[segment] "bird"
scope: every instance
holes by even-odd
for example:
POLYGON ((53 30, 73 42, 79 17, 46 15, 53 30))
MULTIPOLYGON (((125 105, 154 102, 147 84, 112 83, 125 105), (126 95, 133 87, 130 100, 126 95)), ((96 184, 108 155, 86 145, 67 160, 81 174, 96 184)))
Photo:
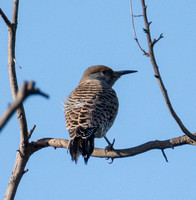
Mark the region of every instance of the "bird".
POLYGON ((68 148, 72 159, 76 164, 79 156, 82 155, 84 159, 86 165, 94 149, 94 138, 104 138, 108 144, 107 149, 109 150, 113 148, 114 139, 112 145, 108 139, 107 140, 106 134, 113 124, 118 112, 119 102, 115 91, 112 87, 117 80, 123 75, 133 73, 138 71, 132 70, 114 71, 110 68, 104 65, 95 65, 88 68, 84 73, 77 87, 71 93, 67 98, 64 103, 64 111, 66 124, 70 137, 68 148))

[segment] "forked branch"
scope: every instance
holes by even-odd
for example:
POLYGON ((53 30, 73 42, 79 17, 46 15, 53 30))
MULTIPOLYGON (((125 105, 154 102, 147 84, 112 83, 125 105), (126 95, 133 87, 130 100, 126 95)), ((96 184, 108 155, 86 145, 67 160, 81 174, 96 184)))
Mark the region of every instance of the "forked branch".
POLYGON ((20 144, 15 163, 14 167, 7 189, 5 196, 5 200, 10 200, 14 199, 16 192, 17 189, 21 179, 25 171, 25 167, 28 160, 30 156, 29 143, 29 136, 25 112, 22 102, 29 94, 30 90, 35 92, 34 84, 33 83, 29 84, 25 84, 23 88, 26 91, 22 94, 26 94, 24 96, 19 92, 18 91, 18 86, 16 73, 15 68, 15 49, 16 33, 18 21, 18 14, 19 0, 14 0, 13 4, 12 21, 10 22, 8 18, 2 10, 0 8, 0 15, 4 21, 7 26, 8 30, 8 69, 10 85, 12 96, 15 103, 16 101, 16 105, 13 105, 6 115, 5 116, 3 125, 4 124, 5 124, 7 119, 8 119, 16 108, 17 108, 17 116, 20 128, 20 144), (18 102, 18 98, 20 99, 18 102))
POLYGON ((0 131, 2 130, 5 125, 14 113, 27 98, 29 96, 35 94, 40 95, 46 98, 49 98, 49 96, 41 91, 39 89, 35 88, 35 83, 33 82, 24 82, 23 86, 22 87, 17 93, 16 97, 14 101, 5 112, 1 118, 0 119, 0 131))
POLYGON ((134 15, 133 12, 132 1, 130 0, 130 8, 132 20, 132 26, 133 30, 134 38, 138 46, 143 53, 143 54, 148 56, 148 54, 141 46, 138 39, 135 28, 134 17, 138 16, 137 17, 139 16, 140 17, 143 15, 134 15))
MULTIPOLYGON (((160 34, 160 36, 152 41, 151 37, 150 26, 151 22, 148 21, 147 14, 147 7, 145 3, 145 0, 141 0, 141 2, 143 13, 143 17, 145 26, 144 31, 145 32, 148 44, 148 53, 146 54, 150 59, 154 70, 155 76, 156 77, 161 90, 167 106, 172 116, 179 126, 183 132, 184 133, 193 140, 196 141, 196 136, 189 131, 184 125, 180 118, 179 117, 176 113, 172 105, 166 89, 162 79, 161 75, 159 71, 159 68, 156 61, 154 53, 154 46, 162 37, 163 39, 163 34, 160 34)), ((132 0, 130 0, 132 17, 132 23, 134 23, 133 13, 132 4, 132 0)), ((136 41, 140 49, 143 51, 139 42, 138 39, 136 41)), ((135 27, 133 24, 133 30, 135 36, 135 27)))

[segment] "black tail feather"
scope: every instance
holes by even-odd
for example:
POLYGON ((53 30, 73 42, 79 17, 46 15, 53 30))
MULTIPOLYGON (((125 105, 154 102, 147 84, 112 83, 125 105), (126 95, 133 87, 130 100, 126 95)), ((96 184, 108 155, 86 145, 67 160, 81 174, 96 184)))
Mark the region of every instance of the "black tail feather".
POLYGON ((70 154, 72 158, 72 161, 75 161, 76 164, 78 160, 78 158, 81 154, 84 158, 85 164, 87 164, 88 160, 90 157, 94 149, 94 134, 93 134, 89 137, 84 139, 78 136, 70 140, 69 148, 70 154))
POLYGON ((78 157, 81 155, 81 151, 80 146, 82 145, 80 145, 82 138, 76 137, 75 138, 70 140, 69 143, 69 151, 73 162, 74 160, 76 164, 78 160, 78 157))
POLYGON ((85 164, 87 164, 88 160, 93 152, 94 148, 94 135, 92 135, 88 138, 83 140, 83 144, 84 142, 82 150, 82 154, 84 158, 85 164))

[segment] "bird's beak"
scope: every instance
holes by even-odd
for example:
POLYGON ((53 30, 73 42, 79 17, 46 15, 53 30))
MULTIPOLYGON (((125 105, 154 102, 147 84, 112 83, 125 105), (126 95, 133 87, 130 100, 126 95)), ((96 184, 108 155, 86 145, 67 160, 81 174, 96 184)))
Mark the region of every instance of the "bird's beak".
POLYGON ((114 71, 115 76, 119 77, 123 75, 137 72, 136 70, 123 70, 121 71, 114 71))

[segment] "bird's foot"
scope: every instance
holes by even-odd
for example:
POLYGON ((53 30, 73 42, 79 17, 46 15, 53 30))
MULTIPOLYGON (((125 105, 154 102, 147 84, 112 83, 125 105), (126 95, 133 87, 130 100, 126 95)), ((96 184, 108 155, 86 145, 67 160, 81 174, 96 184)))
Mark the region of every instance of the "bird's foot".
POLYGON ((105 147, 105 153, 110 152, 108 151, 113 151, 115 149, 113 148, 115 141, 115 140, 114 138, 112 143, 111 144, 108 140, 107 143, 108 141, 108 146, 105 147))
POLYGON ((112 159, 111 160, 110 162, 107 163, 112 164, 114 160, 114 158, 106 158, 106 160, 112 159))

